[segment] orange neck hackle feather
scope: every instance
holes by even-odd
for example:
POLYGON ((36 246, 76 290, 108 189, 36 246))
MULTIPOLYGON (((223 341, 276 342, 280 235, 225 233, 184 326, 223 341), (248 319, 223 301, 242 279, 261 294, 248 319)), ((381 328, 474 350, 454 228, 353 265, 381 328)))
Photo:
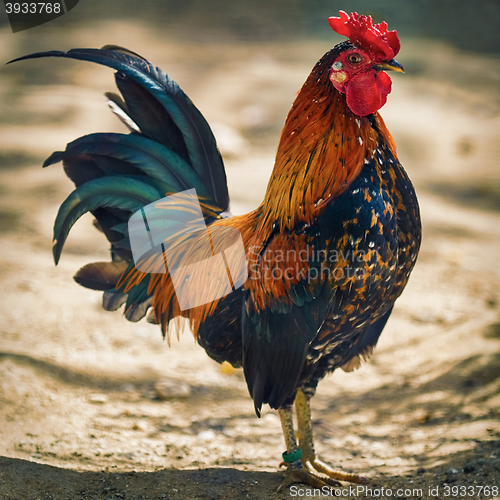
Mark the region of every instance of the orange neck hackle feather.
MULTIPOLYGON (((332 60, 329 52, 315 67, 300 91, 288 115, 281 136, 277 152, 275 165, 261 209, 262 217, 258 230, 263 236, 274 221, 279 221, 282 228, 292 229, 301 222, 310 223, 315 219, 329 201, 346 190, 362 169, 365 159, 370 159, 377 143, 377 134, 370 125, 367 118, 354 115, 349 109, 344 95, 335 89, 329 79, 329 71, 332 60)), ((376 120, 381 120, 376 113, 376 120)))

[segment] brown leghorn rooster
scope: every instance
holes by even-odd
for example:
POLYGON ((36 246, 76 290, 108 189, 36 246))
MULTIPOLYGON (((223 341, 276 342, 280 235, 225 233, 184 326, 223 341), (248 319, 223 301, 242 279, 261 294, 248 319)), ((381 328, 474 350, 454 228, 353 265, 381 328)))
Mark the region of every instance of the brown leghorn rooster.
MULTIPOLYGON (((92 263, 79 270, 74 279, 86 287, 104 291, 104 309, 115 310, 125 303, 125 316, 132 321, 140 320, 151 309, 150 320, 161 325, 164 335, 172 318, 187 317, 199 342, 213 359, 242 368, 258 415, 264 403, 279 411, 286 445, 283 459, 288 467, 284 485, 302 481, 314 486, 336 485, 338 480, 364 482, 366 478, 334 470, 315 458, 309 403, 319 380, 339 367, 350 372, 370 355, 413 268, 419 250, 421 235, 418 204, 413 187, 397 158, 395 144, 377 110, 384 105, 392 83, 385 70, 403 71, 394 57, 401 48, 396 31, 388 31, 386 22, 373 26, 371 17, 342 13, 328 21, 335 32, 349 37, 324 55, 311 72, 289 112, 279 142, 274 168, 263 203, 254 211, 242 216, 228 217, 229 200, 223 163, 208 124, 192 102, 166 74, 136 54, 116 46, 34 54, 19 58, 64 57, 94 62, 116 69, 115 80, 122 97, 107 93, 111 106, 130 130, 130 134, 90 134, 68 144, 65 151, 53 153, 43 166, 63 161, 65 172, 77 186, 61 207, 54 227, 54 253, 56 264, 71 226, 83 213, 90 211, 111 244, 112 263, 92 263), (140 265, 133 260, 128 222, 133 214, 171 194, 196 188, 206 224, 211 234, 213 255, 225 249, 224 231, 238 229, 244 245, 243 259, 235 254, 228 255, 227 269, 244 269, 232 284, 247 281, 231 293, 222 293, 219 282, 188 272, 185 276, 200 296, 220 298, 196 301, 197 307, 182 308, 174 290, 172 270, 162 270, 168 240, 161 243, 161 252, 146 254, 140 265), (297 411, 298 444, 293 426, 292 405, 297 411)), ((184 208, 174 206, 165 211, 165 218, 184 208)), ((196 238, 187 245, 196 253, 196 238)), ((178 254, 187 248, 179 243, 178 254)))

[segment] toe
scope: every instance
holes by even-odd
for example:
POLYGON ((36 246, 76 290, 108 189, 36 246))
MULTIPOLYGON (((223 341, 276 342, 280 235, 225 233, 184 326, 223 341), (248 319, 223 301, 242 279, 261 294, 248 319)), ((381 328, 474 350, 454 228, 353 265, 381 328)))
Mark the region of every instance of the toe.
POLYGON ((333 479, 340 481, 345 481, 360 484, 366 484, 370 481, 366 477, 355 474, 349 473, 339 470, 335 469, 318 459, 314 459, 311 463, 311 466, 317 471, 333 479))
POLYGON ((281 491, 295 483, 300 483, 308 485, 318 489, 321 489, 326 486, 331 487, 338 487, 340 484, 337 480, 332 478, 327 475, 317 471, 311 465, 306 468, 302 467, 303 468, 288 467, 283 481, 277 490, 277 492, 281 491))

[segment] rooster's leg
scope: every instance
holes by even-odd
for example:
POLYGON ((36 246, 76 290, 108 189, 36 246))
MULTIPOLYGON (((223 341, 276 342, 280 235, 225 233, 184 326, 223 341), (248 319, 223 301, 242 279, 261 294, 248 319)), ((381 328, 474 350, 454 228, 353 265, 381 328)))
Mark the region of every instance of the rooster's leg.
POLYGON ((294 483, 303 483, 318 488, 325 486, 338 486, 340 483, 334 479, 312 468, 308 469, 304 468, 302 464, 300 451, 296 439, 293 423, 293 418, 292 407, 287 408, 280 408, 278 411, 282 426, 286 447, 286 451, 283 457, 285 461, 280 465, 286 465, 287 469, 283 482, 278 489, 278 492, 294 483))
POLYGON ((347 481, 357 483, 367 483, 368 479, 362 476, 356 475, 333 469, 328 465, 316 458, 314 447, 311 420, 311 411, 308 397, 304 393, 300 388, 296 393, 295 404, 297 417, 298 427, 299 446, 303 453, 302 460, 303 467, 312 474, 320 474, 334 480, 347 481))

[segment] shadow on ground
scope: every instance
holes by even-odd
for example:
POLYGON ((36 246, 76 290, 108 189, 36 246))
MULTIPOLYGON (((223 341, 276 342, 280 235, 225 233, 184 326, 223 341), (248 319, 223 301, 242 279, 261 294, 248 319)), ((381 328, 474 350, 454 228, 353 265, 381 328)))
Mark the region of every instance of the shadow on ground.
MULTIPOLYGON (((101 500, 128 499, 133 500, 174 499, 203 499, 212 500, 229 498, 236 500, 245 499, 290 498, 291 490, 278 493, 274 492, 281 483, 281 475, 277 473, 244 471, 228 468, 219 468, 199 470, 161 470, 154 472, 109 473, 105 472, 77 472, 22 460, 0 457, 1 500, 101 500)), ((382 476, 373 478, 367 486, 351 486, 357 493, 353 495, 342 495, 348 498, 369 497, 371 493, 376 495, 376 490, 391 489, 392 495, 400 500, 420 498, 424 499, 437 498, 428 491, 438 489, 440 499, 445 496, 447 489, 462 486, 476 492, 474 498, 492 498, 491 489, 488 495, 478 493, 478 485, 494 485, 494 478, 500 467, 500 460, 493 458, 500 445, 499 440, 486 443, 478 443, 474 450, 458 453, 448 458, 438 467, 427 469, 421 468, 404 476, 382 476), (458 470, 455 464, 462 464, 458 470)), ((297 498, 309 498, 307 488, 303 485, 296 486, 304 491, 294 490, 297 498)), ((350 485, 341 486, 346 491, 350 485)))

